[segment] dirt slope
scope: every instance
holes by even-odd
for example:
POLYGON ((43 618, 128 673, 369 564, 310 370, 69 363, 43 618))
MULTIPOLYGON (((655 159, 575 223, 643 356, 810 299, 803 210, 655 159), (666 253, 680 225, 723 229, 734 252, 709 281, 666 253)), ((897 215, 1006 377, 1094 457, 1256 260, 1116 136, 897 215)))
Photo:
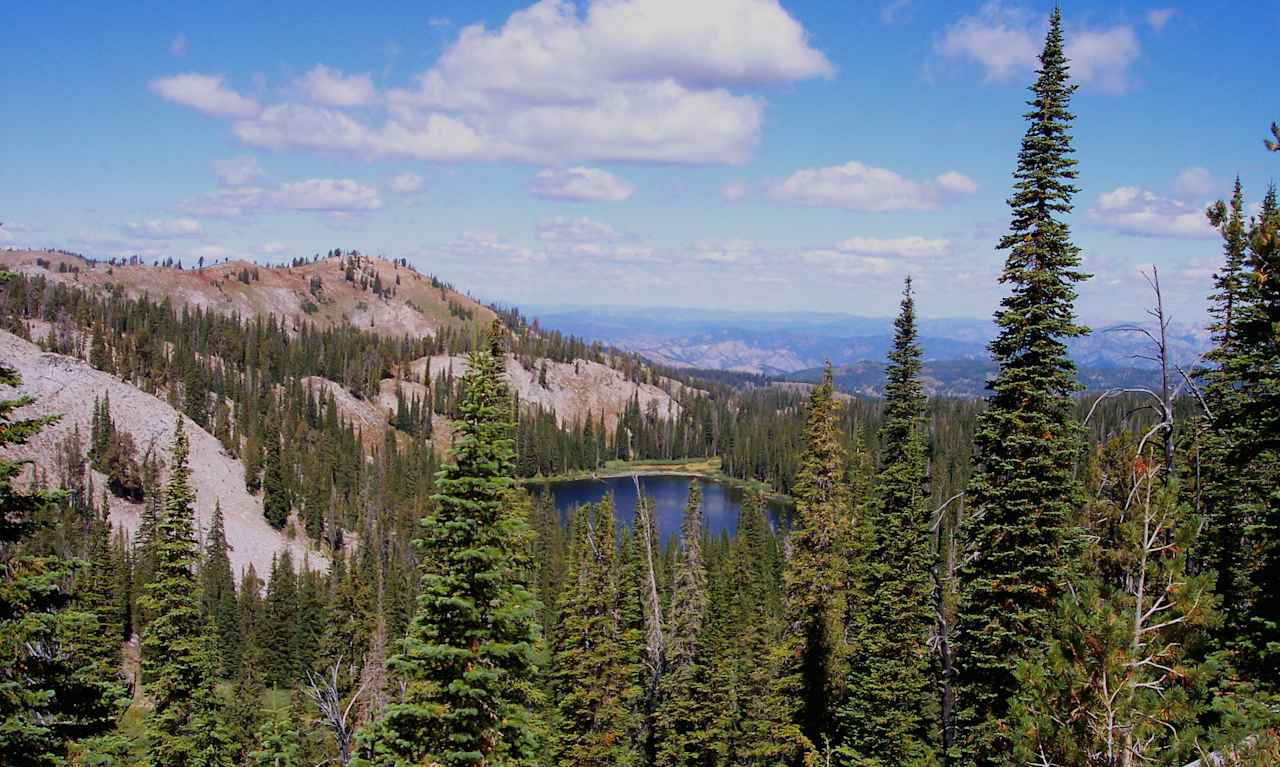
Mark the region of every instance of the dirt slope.
MULTIPOLYGON (((75 358, 44 353, 35 345, 0 330, 0 356, 23 376, 19 393, 33 396, 38 400, 18 413, 26 417, 55 413, 63 414, 59 422, 45 429, 23 449, 13 451, 13 456, 30 458, 51 470, 57 443, 78 424, 86 445, 90 433, 94 399, 109 393, 114 421, 132 435, 141 453, 152 443, 165 459, 179 415, 169 404, 75 358)), ((327 558, 306 546, 300 538, 291 542, 263 519, 261 498, 250 495, 244 487, 242 463, 225 452, 217 439, 185 418, 191 449, 192 483, 197 495, 196 520, 201 540, 211 524, 216 502, 222 503, 233 571, 238 575, 251 562, 262 577, 268 575, 273 555, 288 546, 297 563, 308 557, 313 568, 327 568, 327 558)), ((139 522, 141 507, 112 497, 110 502, 112 524, 133 533, 139 522)), ((16 393, 7 387, 0 387, 0 396, 11 397, 16 393)), ((105 487, 105 479, 97 474, 94 486, 105 487)))

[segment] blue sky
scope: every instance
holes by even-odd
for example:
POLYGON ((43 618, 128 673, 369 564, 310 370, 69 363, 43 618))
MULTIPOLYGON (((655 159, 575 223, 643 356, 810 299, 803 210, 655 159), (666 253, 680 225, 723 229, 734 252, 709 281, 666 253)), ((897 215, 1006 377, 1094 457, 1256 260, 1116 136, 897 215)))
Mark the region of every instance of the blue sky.
MULTIPOLYGON (((313 3, 111 4, 20 4, 8 11, 0 111, 0 245, 61 247, 92 256, 247 258, 274 262, 340 247, 407 259, 484 299, 521 304, 601 304, 892 313, 902 276, 915 275, 925 316, 988 316, 999 297, 997 239, 1007 223, 1006 197, 1049 3, 720 0, 548 0, 529 2, 445 2, 322 8, 313 3)), ((1253 201, 1280 170, 1280 157, 1263 152, 1261 140, 1280 111, 1273 76, 1280 4, 1064 2, 1069 57, 1080 88, 1074 103, 1080 178, 1072 231, 1096 277, 1081 288, 1081 314, 1096 322, 1140 317, 1148 299, 1138 269, 1157 263, 1177 319, 1198 320, 1220 250, 1200 211, 1240 174, 1253 201)))

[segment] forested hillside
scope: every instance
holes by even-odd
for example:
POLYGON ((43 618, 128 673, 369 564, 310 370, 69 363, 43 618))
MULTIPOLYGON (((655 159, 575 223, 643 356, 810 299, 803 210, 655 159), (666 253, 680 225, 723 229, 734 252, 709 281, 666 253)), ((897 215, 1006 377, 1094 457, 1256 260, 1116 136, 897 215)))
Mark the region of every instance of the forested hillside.
POLYGON ((1009 201, 985 399, 938 395, 923 353, 917 283, 905 280, 876 398, 839 392, 843 370, 827 365, 809 382, 656 367, 641 358, 544 329, 515 310, 486 307, 408 265, 340 250, 283 265, 98 262, 58 252, 4 253, 0 298, 0 762, 17 765, 468 767, 818 767, 1280 765, 1280 205, 1274 185, 1253 212, 1241 185, 1205 213, 1222 241, 1210 284, 1212 347, 1201 364, 1184 366, 1169 338, 1158 270, 1150 270, 1149 376, 1086 392, 1069 346, 1092 332, 1077 319, 1077 291, 1090 280, 1070 225, 1077 187, 1071 76, 1060 10, 1053 10, 1026 108, 1009 201), (747 488, 733 534, 709 534, 699 483, 691 483, 678 537, 660 538, 651 497, 619 520, 612 498, 563 511, 527 485, 573 474, 626 473, 644 465, 701 471, 747 488), (776 521, 765 512, 766 493, 788 501, 776 521))

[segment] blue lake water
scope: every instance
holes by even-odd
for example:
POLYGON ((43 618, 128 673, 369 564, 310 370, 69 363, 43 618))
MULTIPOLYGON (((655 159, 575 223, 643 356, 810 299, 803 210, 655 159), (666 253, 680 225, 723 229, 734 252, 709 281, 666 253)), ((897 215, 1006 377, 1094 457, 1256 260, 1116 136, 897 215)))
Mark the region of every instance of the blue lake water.
MULTIPOLYGON (((702 478, 666 475, 649 475, 638 478, 644 495, 654 500, 659 534, 662 540, 672 535, 678 535, 691 480, 701 484, 704 530, 717 537, 723 530, 731 534, 735 531, 738 515, 745 493, 741 488, 702 478)), ((572 507, 601 501, 609 493, 613 493, 616 517, 620 523, 632 526, 636 499, 635 484, 630 476, 553 482, 541 484, 531 483, 528 487, 536 494, 548 487, 563 518, 572 507)), ((766 506, 771 522, 776 526, 786 509, 781 503, 769 501, 766 506)))

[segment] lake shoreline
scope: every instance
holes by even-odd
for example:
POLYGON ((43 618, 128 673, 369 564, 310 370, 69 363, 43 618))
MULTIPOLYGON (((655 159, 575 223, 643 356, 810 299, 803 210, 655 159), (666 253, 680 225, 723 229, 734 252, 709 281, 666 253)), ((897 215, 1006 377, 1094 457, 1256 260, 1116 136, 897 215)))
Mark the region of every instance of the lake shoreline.
POLYGON ((611 461, 596 470, 580 470, 552 475, 540 475, 516 480, 522 486, 560 483, 596 479, 602 480, 638 476, 694 477, 724 484, 732 487, 761 493, 765 500, 793 507, 794 502, 790 495, 773 491, 766 483, 756 480, 745 480, 729 476, 720 471, 720 462, 718 458, 685 461, 611 461))

